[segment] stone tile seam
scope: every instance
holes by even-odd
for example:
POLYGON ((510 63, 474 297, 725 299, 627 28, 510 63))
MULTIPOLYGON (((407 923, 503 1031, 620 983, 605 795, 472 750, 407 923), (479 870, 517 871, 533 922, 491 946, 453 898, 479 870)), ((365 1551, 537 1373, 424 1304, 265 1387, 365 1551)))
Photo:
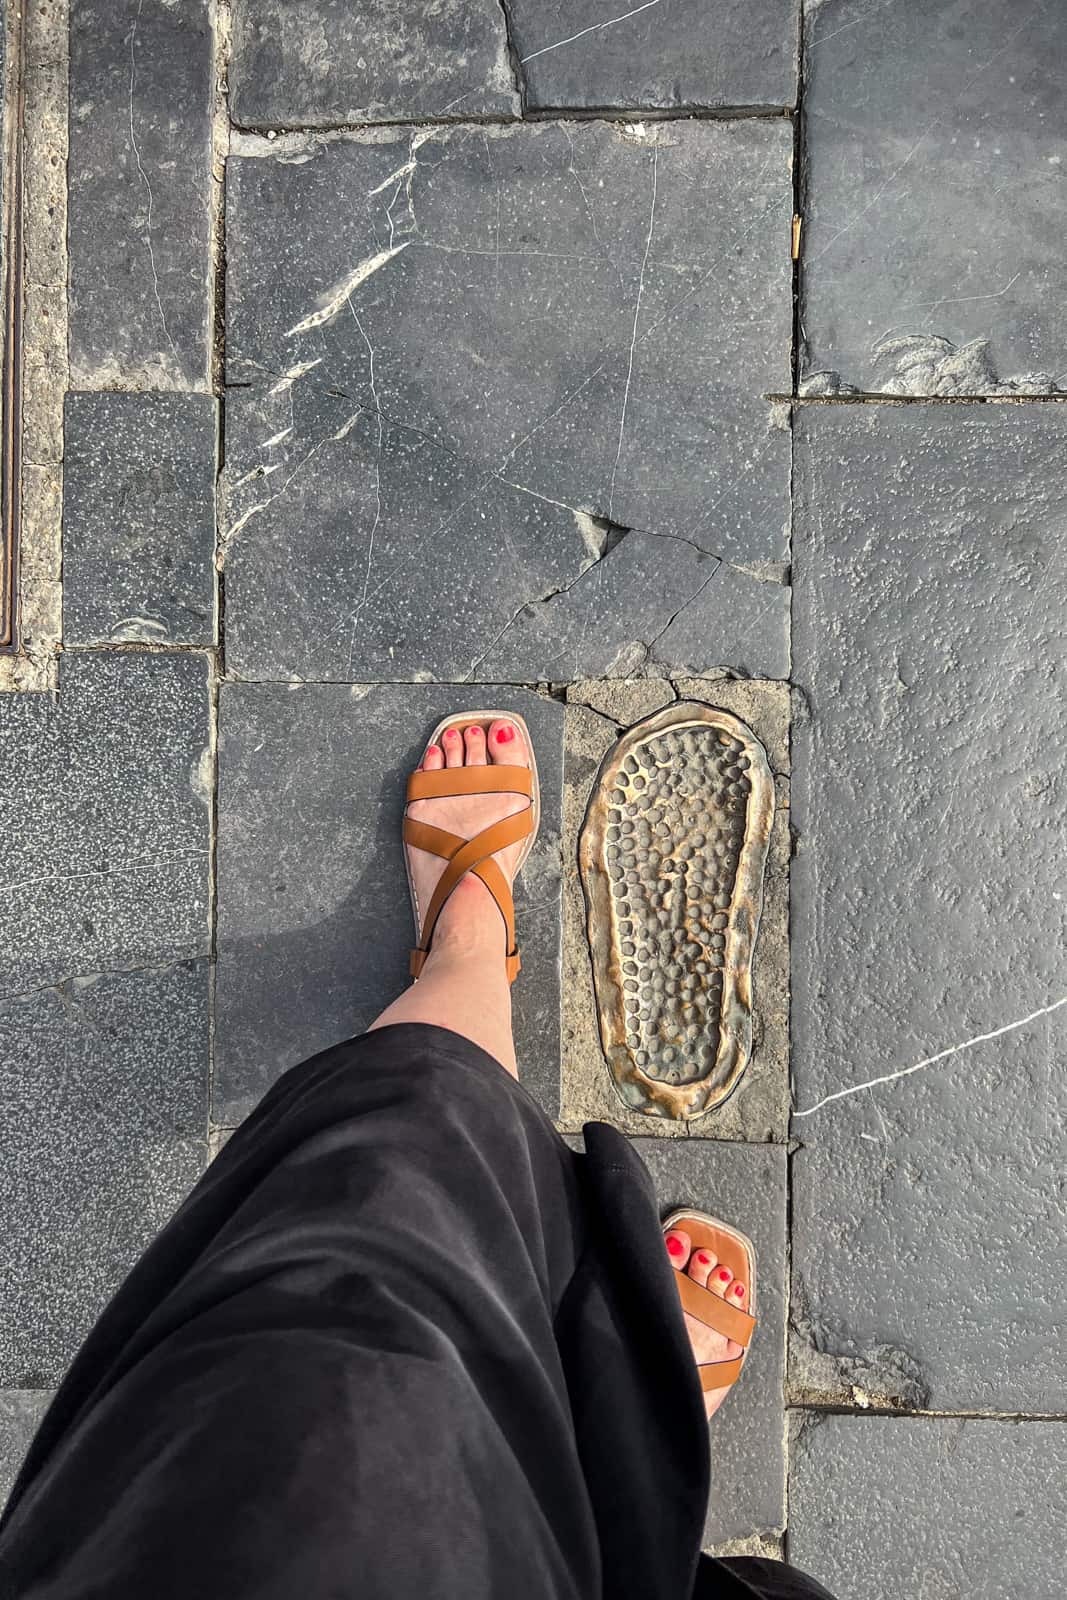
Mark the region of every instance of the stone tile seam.
POLYGON ((636 123, 717 122, 771 122, 794 119, 795 106, 784 104, 756 105, 730 107, 694 106, 671 109, 628 107, 577 108, 573 107, 539 108, 514 117, 503 113, 467 114, 455 117, 424 115, 368 121, 342 122, 318 125, 294 122, 276 123, 241 123, 229 117, 229 128, 233 133, 272 140, 286 136, 304 136, 327 141, 392 129, 403 131, 422 128, 454 129, 492 127, 515 127, 546 122, 588 123, 597 121, 625 127, 636 123))
POLYGON ((994 1424, 1001 1423, 1021 1424, 1032 1423, 1067 1423, 1067 1413, 1015 1412, 889 1408, 873 1406, 866 1407, 795 1405, 786 1402, 785 1418, 798 1420, 809 1419, 814 1427, 831 1416, 862 1418, 896 1419, 902 1422, 920 1420, 938 1421, 949 1420, 994 1424))
POLYGON ((762 398, 770 402, 796 407, 861 407, 874 405, 906 407, 911 406, 939 407, 943 406, 1016 405, 1025 407, 1040 404, 1062 404, 1067 402, 1067 392, 1054 394, 1024 393, 1005 395, 972 394, 964 395, 898 395, 874 391, 857 394, 843 395, 808 396, 797 393, 765 393, 762 398))

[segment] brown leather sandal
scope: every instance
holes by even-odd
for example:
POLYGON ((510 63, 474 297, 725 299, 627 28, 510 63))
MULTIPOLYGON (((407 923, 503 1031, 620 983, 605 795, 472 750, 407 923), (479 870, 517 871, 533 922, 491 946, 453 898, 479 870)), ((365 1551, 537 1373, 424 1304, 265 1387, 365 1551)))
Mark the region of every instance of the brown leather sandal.
POLYGON ((691 1237, 694 1250, 705 1249, 714 1254, 719 1262, 746 1285, 749 1309, 745 1310, 698 1284, 684 1270, 675 1272, 682 1307, 685 1312, 723 1336, 732 1339, 743 1347, 741 1356, 697 1365, 702 1387, 706 1391, 728 1387, 737 1381, 744 1364, 755 1325, 755 1252, 752 1243, 746 1236, 705 1212, 679 1210, 671 1214, 662 1224, 664 1234, 681 1229, 691 1237))
POLYGON ((516 876, 532 849, 540 820, 540 793, 532 742, 523 718, 510 711, 486 711, 442 718, 427 743, 440 745, 443 733, 450 728, 462 730, 474 724, 487 729, 494 720, 507 720, 522 732, 530 762, 530 767, 489 763, 484 766, 419 770, 409 775, 406 802, 452 796, 511 792, 526 797, 530 804, 513 815, 488 826, 468 840, 443 829, 411 818, 404 807, 403 842, 439 857, 447 863, 423 916, 415 891, 407 849, 405 861, 418 942, 409 959, 411 976, 418 978, 430 950, 434 929, 443 907, 461 879, 471 871, 479 877, 496 902, 506 927, 506 966, 509 981, 513 983, 522 965, 516 941, 513 893, 504 874, 492 857, 499 851, 523 840, 516 876))

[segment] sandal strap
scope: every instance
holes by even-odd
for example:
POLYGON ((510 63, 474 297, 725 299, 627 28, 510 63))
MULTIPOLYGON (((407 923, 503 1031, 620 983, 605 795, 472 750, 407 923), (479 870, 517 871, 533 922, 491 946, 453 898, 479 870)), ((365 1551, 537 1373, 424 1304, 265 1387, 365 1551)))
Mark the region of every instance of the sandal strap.
POLYGON ((755 1319, 751 1314, 698 1284, 685 1273, 679 1272, 677 1276, 679 1294, 684 1311, 722 1336, 733 1340, 747 1349, 755 1327, 755 1319))
POLYGON ((419 769, 410 775, 407 782, 407 801, 492 793, 509 793, 521 795, 531 800, 533 796, 533 768, 522 766, 488 765, 481 767, 440 768, 428 771, 419 769))
POLYGON ((702 1390, 707 1391, 727 1387, 733 1384, 739 1376, 745 1360, 745 1354, 738 1357, 715 1362, 697 1364, 702 1390))
MULTIPOLYGON (((529 835, 533 824, 533 808, 529 806, 490 825, 468 840, 405 817, 403 831, 404 841, 446 860, 446 866, 438 881, 423 919, 419 943, 411 958, 411 974, 417 977, 430 948, 434 931, 440 912, 462 878, 469 872, 475 872, 489 890, 506 924, 508 977, 512 978, 519 970, 518 952, 514 940, 514 903, 511 889, 498 865, 489 858, 529 835)), ((467 771, 477 775, 494 769, 452 769, 450 776, 467 771)), ((412 775, 433 778, 443 775, 439 772, 412 775)), ((472 792, 501 792, 495 789, 480 788, 472 792)), ((527 773, 530 769, 513 769, 527 773)))
MULTIPOLYGON (((447 861, 468 842, 462 837, 428 823, 405 816, 402 832, 404 842, 447 861)), ((470 869, 484 883, 500 910, 505 922, 508 954, 515 953, 513 902, 509 905, 507 880, 498 865, 491 857, 470 869), (512 914, 510 922, 508 915, 509 908, 512 914)), ((419 955, 419 970, 427 952, 420 949, 412 952, 412 961, 419 955)), ((422 919, 420 910, 417 937, 422 937, 422 919)), ((418 971, 413 971, 411 976, 418 976, 418 971)))

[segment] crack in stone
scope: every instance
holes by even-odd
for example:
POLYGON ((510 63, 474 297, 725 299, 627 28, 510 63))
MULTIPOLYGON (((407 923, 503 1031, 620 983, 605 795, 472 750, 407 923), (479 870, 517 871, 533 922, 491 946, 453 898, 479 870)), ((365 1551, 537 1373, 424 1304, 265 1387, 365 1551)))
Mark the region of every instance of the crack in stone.
POLYGON ((521 58, 520 66, 532 60, 570 44, 590 34, 602 31, 628 19, 659 4, 661 0, 645 0, 642 4, 626 12, 587 27, 573 35, 541 48, 521 58))
POLYGON ((181 358, 170 332, 161 298, 159 278, 152 236, 154 201, 153 191, 143 161, 135 130, 134 105, 136 77, 136 34, 142 14, 144 0, 138 0, 137 11, 131 27, 129 39, 130 67, 128 104, 130 139, 138 172, 146 190, 148 200, 145 241, 151 269, 154 295, 163 331, 180 370, 181 358))
POLYGON ((629 348, 627 371, 620 415, 617 450, 610 481, 608 515, 612 515, 616 480, 623 449, 627 413, 644 285, 645 273, 653 237, 658 185, 658 145, 652 149, 651 178, 651 199, 649 221, 644 253, 640 270, 634 309, 632 334, 629 348))
POLYGON ((1020 1029, 1055 1012, 1067 1005, 1067 994, 1055 1001, 1032 1012, 1021 1018, 988 1032, 982 1033, 938 1052, 910 1066, 834 1092, 822 1098, 811 1106, 792 1113, 795 1118, 810 1116, 830 1103, 878 1086, 891 1083, 924 1070, 948 1058, 966 1051, 982 1043, 993 1040, 1020 1029))
POLYGON ((622 528, 615 524, 610 524, 617 534, 610 546, 605 538, 605 548, 587 564, 571 579, 566 582, 553 585, 538 595, 523 601, 478 658, 474 661, 463 682, 471 682, 474 673, 524 612, 530 611, 569 592, 611 556, 632 530, 622 528))
POLYGON ((0 893, 14 893, 33 887, 49 884, 59 884, 118 876, 132 876, 167 865, 209 856, 210 850, 192 850, 148 861, 128 863, 120 867, 87 871, 68 874, 51 874, 0 885, 0 893))

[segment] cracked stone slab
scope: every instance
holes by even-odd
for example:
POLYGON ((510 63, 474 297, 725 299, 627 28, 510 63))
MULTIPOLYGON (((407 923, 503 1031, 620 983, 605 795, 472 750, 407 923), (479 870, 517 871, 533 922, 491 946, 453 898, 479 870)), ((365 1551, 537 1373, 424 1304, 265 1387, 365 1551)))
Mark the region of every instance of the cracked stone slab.
MULTIPOLYGON (((730 1426, 711 1428, 711 1494, 703 1544, 720 1548, 730 1541, 772 1536, 784 1527, 786 1465, 783 1402, 786 1260, 786 1152, 781 1146, 639 1136, 630 1141, 650 1171, 662 1216, 684 1205, 708 1211, 745 1232, 754 1243, 757 1260, 757 1325, 743 1374, 729 1400, 730 1426)), ((581 1149, 581 1138, 572 1135, 569 1142, 581 1149)))
POLYGON ((1007 16, 999 0, 935 0, 923 5, 872 6, 865 0, 807 0, 805 37, 806 160, 802 272, 805 392, 832 393, 856 389, 896 394, 1046 393, 1066 385, 1067 316, 1061 235, 1067 175, 1060 99, 1067 40, 1060 7, 1034 6, 1007 16))
POLYGON ((1067 1513, 1067 1432, 1062 1423, 944 1418, 902 1419, 833 1415, 818 1421, 806 1419, 794 1436, 790 1454, 789 1503, 789 1560, 835 1593, 856 1600, 882 1600, 889 1594, 937 1597, 968 1595, 989 1600, 1018 1591, 1022 1569, 1025 1592, 1035 1600, 1056 1600, 1062 1592, 1062 1530, 1067 1513))
POLYGON ((346 0, 303 0, 298 12, 287 0, 234 0, 233 51, 229 77, 233 120, 241 127, 321 127, 382 121, 431 119, 440 116, 519 115, 521 107, 508 45, 504 10, 498 0, 440 0, 433 6, 418 5, 417 0, 370 0, 356 9, 346 0))
POLYGON ((209 389, 213 268, 211 255, 213 43, 210 0, 70 0, 69 245, 70 261, 69 350, 72 385, 82 388, 209 389))
POLYGON ((1058 1133, 1067 1110, 1067 1086, 1059 1066, 1067 1039, 1067 976, 1063 961, 1066 903, 1061 894, 1065 742, 1063 714, 1066 488, 1052 466, 1067 448, 1067 415, 1058 405, 956 407, 803 407, 797 430, 794 649, 803 714, 794 730, 793 1051, 799 1148, 793 1164, 794 1348, 790 1380, 797 1400, 1005 1412, 1067 1411, 1062 1324, 1062 1155, 1058 1133))
POLYGON ((204 1160, 208 1061, 208 965, 200 960, 140 971, 96 974, 0 1001, 2 1037, 0 1136, 7 1157, 1 1219, 8 1289, 0 1299, 0 1384, 9 1389, 37 1390, 55 1385, 101 1309, 132 1264, 198 1177, 204 1160))
POLYGON ((229 663, 240 677, 369 680, 411 677, 531 682, 558 677, 729 667, 743 650, 747 671, 784 674, 785 591, 773 606, 762 568, 786 561, 790 439, 763 395, 789 382, 790 142, 785 124, 695 122, 640 128, 593 123, 425 129, 402 139, 390 131, 338 140, 240 141, 228 175, 228 371, 230 390, 222 516, 229 663), (744 640, 728 619, 736 596, 754 612, 744 640))
POLYGON ((63 570, 64 633, 67 643, 86 644, 120 641, 201 645, 213 644, 215 624, 215 533, 214 494, 217 425, 216 400, 206 395, 108 393, 67 395, 65 411, 63 570))
POLYGON ((206 660, 199 656, 106 652, 64 655, 56 695, 0 695, 0 836, 4 841, 4 880, 0 906, 0 992, 11 994, 89 972, 151 964, 207 953, 209 940, 208 909, 210 790, 209 710, 206 660))
POLYGON ((46 1390, 9 1389, 0 1391, 0 1510, 6 1501, 27 1451, 52 1397, 52 1392, 46 1390))
POLYGON ((605 0, 508 0, 514 50, 525 82, 527 106, 540 109, 639 109, 660 110, 788 105, 796 98, 798 0, 710 0, 646 0, 627 7, 605 0))
MULTIPOLYGON (((787 929, 789 880, 789 690, 784 684, 726 680, 708 681, 685 679, 674 684, 678 695, 740 716, 766 748, 775 777, 776 803, 764 878, 764 903, 753 963, 752 1057, 736 1093, 703 1117, 687 1124, 656 1121, 656 1136, 684 1135, 725 1140, 784 1141, 788 1122, 789 980, 787 929)), ((591 1118, 609 1121, 631 1135, 648 1135, 648 1117, 625 1106, 618 1094, 602 1049, 587 934, 586 906, 578 867, 578 841, 600 765, 624 729, 641 720, 653 708, 648 691, 660 685, 647 682, 579 683, 568 688, 563 813, 563 1094, 560 1124, 572 1130, 591 1118)))
POLYGON ((559 853, 563 707, 548 698, 508 688, 443 688, 427 685, 226 685, 221 690, 218 873, 219 914, 213 1119, 223 1126, 240 1121, 283 1070, 321 1049, 363 1030, 407 984, 408 953, 414 941, 400 842, 404 782, 438 719, 451 712, 503 706, 525 716, 537 752, 542 802, 541 832, 517 885, 516 911, 523 970, 513 992, 521 1079, 552 1116, 558 1111, 560 1059, 559 853))

